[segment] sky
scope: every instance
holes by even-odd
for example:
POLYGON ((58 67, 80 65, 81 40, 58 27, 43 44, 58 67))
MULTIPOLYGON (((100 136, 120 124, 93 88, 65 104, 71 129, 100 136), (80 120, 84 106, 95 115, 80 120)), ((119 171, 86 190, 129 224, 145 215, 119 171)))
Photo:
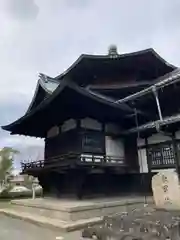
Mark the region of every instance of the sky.
MULTIPOLYGON (((0 97, 0 125, 5 125, 15 120, 23 115, 27 109, 33 96, 38 78, 38 73, 41 72, 50 76, 55 77, 69 67, 82 53, 93 54, 107 54, 109 45, 113 44, 117 45, 119 53, 131 52, 152 47, 164 58, 169 62, 180 67, 180 13, 179 15, 180 4, 180 0, 110 0, 4 0, 0 0, 0 97)), ((19 163, 21 159, 36 159, 43 154, 43 149, 44 143, 43 139, 36 139, 28 137, 18 136, 12 136, 7 132, 0 130, 0 147, 9 146, 19 149, 21 153, 16 160, 16 167, 19 168, 19 163)))

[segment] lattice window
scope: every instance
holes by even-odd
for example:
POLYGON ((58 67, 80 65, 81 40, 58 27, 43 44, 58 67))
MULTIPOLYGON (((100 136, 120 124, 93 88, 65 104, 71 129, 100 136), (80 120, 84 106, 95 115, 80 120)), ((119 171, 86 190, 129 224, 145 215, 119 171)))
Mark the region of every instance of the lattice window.
POLYGON ((152 167, 155 166, 166 165, 171 165, 175 164, 174 153, 172 144, 166 144, 164 145, 157 145, 152 147, 148 149, 148 157, 152 165, 152 167))

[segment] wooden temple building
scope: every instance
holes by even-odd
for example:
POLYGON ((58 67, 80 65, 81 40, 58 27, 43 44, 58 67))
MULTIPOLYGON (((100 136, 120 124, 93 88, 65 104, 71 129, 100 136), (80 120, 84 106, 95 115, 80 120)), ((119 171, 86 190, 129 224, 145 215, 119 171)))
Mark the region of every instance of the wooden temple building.
POLYGON ((82 55, 62 74, 54 78, 41 74, 31 103, 25 115, 14 122, 1 128, 15 134, 36 137, 45 138, 45 149, 44 158, 34 162, 21 162, 22 173, 32 175, 38 178, 45 195, 53 195, 59 197, 65 195, 75 195, 79 198, 85 196, 102 194, 106 195, 115 194, 140 194, 150 192, 152 175, 162 169, 175 170, 179 173, 180 146, 180 69, 168 63, 152 49, 148 49, 128 54, 118 54, 116 47, 111 46, 107 55, 82 55))

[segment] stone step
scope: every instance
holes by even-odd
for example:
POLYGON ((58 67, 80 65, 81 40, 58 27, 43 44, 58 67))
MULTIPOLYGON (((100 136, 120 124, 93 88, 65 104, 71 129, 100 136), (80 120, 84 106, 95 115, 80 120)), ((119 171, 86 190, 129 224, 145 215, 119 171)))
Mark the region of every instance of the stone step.
POLYGON ((46 199, 29 199, 15 200, 11 201, 10 207, 8 207, 0 211, 1 213, 22 219, 42 225, 47 226, 55 227, 60 229, 64 231, 70 231, 82 228, 102 222, 103 216, 110 216, 119 213, 123 212, 130 211, 135 208, 141 209, 144 205, 141 199, 138 198, 134 199, 133 198, 127 199, 123 198, 113 199, 103 199, 99 200, 95 199, 90 201, 81 201, 69 199, 46 199))
POLYGON ((49 227, 58 229, 65 232, 73 231, 81 229, 85 227, 100 223, 102 222, 102 218, 100 217, 91 218, 87 219, 83 219, 75 221, 64 221, 48 217, 45 217, 34 213, 32 214, 25 212, 19 212, 18 209, 15 209, 11 208, 9 209, 0 209, 0 214, 2 214, 27 221, 44 227, 49 227))
POLYGON ((11 208, 18 212, 22 212, 28 214, 36 215, 53 219, 55 219, 63 221, 73 221, 79 220, 78 217, 73 214, 73 215, 67 211, 62 211, 58 209, 50 209, 42 207, 42 208, 34 206, 17 205, 13 204, 12 203, 11 208))

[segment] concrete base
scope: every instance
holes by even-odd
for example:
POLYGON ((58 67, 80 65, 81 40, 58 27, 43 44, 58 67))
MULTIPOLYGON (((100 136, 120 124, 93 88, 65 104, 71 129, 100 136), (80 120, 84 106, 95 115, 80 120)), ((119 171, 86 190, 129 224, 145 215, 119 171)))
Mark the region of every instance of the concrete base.
MULTIPOLYGON (((74 230, 91 224, 95 224, 101 222, 103 216, 111 215, 122 212, 126 211, 131 208, 142 208, 144 204, 144 198, 142 197, 121 198, 105 198, 92 200, 88 201, 84 200, 82 201, 66 199, 52 199, 48 198, 42 199, 32 199, 14 200, 10 202, 12 206, 10 209, 2 210, 3 214, 8 214, 18 217, 24 216, 23 218, 27 220, 28 218, 34 221, 41 222, 46 222, 54 223, 55 227, 60 226, 58 227, 66 231, 74 230)), ((148 197, 147 201, 149 204, 153 204, 152 198, 148 197)))
POLYGON ((82 229, 88 226, 93 226, 93 225, 102 223, 102 218, 94 218, 82 220, 74 221, 67 222, 56 219, 45 217, 41 216, 37 214, 32 214, 24 212, 20 212, 16 209, 0 209, 0 214, 2 214, 15 218, 27 221, 34 224, 42 227, 46 227, 50 228, 57 229, 64 232, 68 232, 82 229))

